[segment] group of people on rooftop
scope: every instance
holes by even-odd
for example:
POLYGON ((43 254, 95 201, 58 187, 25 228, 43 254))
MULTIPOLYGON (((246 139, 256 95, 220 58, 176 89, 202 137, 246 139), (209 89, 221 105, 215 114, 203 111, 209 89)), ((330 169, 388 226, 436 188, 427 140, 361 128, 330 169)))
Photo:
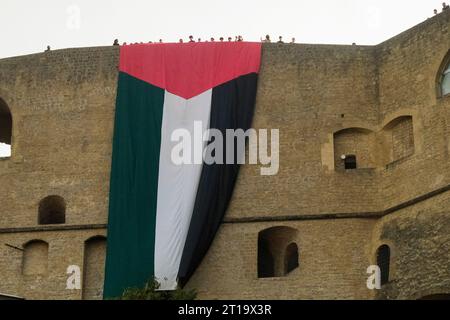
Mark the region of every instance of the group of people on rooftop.
MULTIPOLYGON (((261 42, 266 43, 272 43, 271 39, 269 35, 267 35, 263 38, 262 36, 260 39, 261 42)), ((450 9, 450 4, 449 6, 446 2, 442 2, 442 12, 446 11, 446 10, 450 9)), ((198 42, 202 42, 201 38, 199 38, 196 42, 191 34, 188 41, 187 42, 191 43, 198 42)), ((235 36, 234 41, 241 42, 243 41, 243 37, 241 35, 235 36)), ((282 35, 281 37, 280 35, 277 42, 276 40, 276 43, 284 43, 282 35)), ((113 45, 115 46, 119 46, 119 40, 115 38, 113 45)), ((225 37, 220 37, 218 41, 223 42, 225 41, 225 37)), ((232 43, 233 39, 233 38, 228 36, 227 41, 232 43)), ((211 37, 209 41, 211 42, 215 42, 216 41, 214 37, 211 37)), ((291 38, 291 42, 288 42, 292 44, 295 43, 295 38, 291 38)), ((436 15, 438 14, 438 10, 434 8, 434 14, 436 15)), ((184 40, 180 38, 178 42, 180 43, 184 43, 184 40)), ((163 43, 163 39, 159 39, 159 41, 154 43, 163 43)), ((52 49, 48 45, 46 51, 50 51, 52 49)), ((124 41, 123 45, 127 45, 126 41, 125 43, 124 41)), ((208 40, 207 40, 203 42, 208 42, 208 40)), ((151 40, 149 43, 153 43, 151 40)), ((139 43, 132 43, 134 44, 138 44, 139 43)), ((140 44, 143 44, 142 41, 140 44)), ((355 45, 355 43, 352 44, 355 45)))
MULTIPOLYGON (((442 12, 449 9, 450 7, 447 3, 446 5, 446 2, 443 2, 442 5, 442 12)), ((438 10, 436 9, 434 9, 434 14, 436 15, 438 14, 438 10)))
MULTIPOLYGON (((266 35, 263 39, 261 36, 261 42, 266 43, 270 43, 272 42, 269 35, 266 35)), ((190 35, 188 40, 187 42, 189 43, 202 42, 202 40, 200 37, 196 42, 192 35, 190 35)), ((240 42, 244 41, 242 36, 238 35, 239 36, 235 36, 234 42, 240 42)), ((283 38, 282 36, 279 36, 277 43, 284 43, 283 38)), ((210 40, 203 41, 206 42, 216 42, 216 39, 213 37, 211 37, 210 40)), ((119 40, 115 38, 113 45, 118 46, 119 44, 119 40)), ((226 42, 225 38, 224 37, 220 37, 218 41, 221 42, 226 42)), ((158 42, 153 42, 151 41, 147 43, 163 43, 163 42, 162 38, 161 40, 160 38, 158 42)), ((227 41, 232 43, 233 39, 233 38, 228 36, 227 41)), ((178 43, 184 43, 184 39, 179 39, 178 43)), ((292 38, 290 42, 291 43, 295 43, 295 38, 292 38)), ((143 44, 143 42, 139 43, 130 43, 133 44, 143 44)), ((125 43, 124 41, 123 45, 127 45, 126 41, 125 43)))

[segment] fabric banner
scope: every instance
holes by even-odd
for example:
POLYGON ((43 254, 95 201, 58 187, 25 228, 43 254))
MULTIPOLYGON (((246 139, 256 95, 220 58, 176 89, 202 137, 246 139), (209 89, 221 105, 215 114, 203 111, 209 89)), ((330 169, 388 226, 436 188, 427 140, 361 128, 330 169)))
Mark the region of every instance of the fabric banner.
POLYGON ((261 56, 261 44, 243 42, 205 43, 128 45, 120 48, 120 64, 116 108, 110 188, 107 253, 104 292, 104 298, 120 296, 127 287, 141 287, 154 276, 160 283, 162 290, 171 290, 187 282, 206 254, 220 225, 231 198, 239 167, 236 161, 232 164, 207 164, 202 161, 202 153, 211 141, 196 140, 196 135, 204 133, 208 129, 217 129, 225 135, 225 129, 248 129, 251 125, 255 104, 257 77, 261 56), (174 132, 181 129, 192 137, 190 148, 201 152, 191 152, 192 163, 177 163, 173 158, 173 154, 180 142, 173 139, 174 132))

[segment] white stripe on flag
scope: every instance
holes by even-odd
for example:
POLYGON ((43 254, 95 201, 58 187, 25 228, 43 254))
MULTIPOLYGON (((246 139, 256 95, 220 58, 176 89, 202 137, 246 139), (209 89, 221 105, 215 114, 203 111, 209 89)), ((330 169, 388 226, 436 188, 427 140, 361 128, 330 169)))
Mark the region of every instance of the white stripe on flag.
MULTIPOLYGON (((172 148, 180 143, 171 141, 172 132, 177 129, 188 129, 194 142, 194 121, 202 121, 202 133, 209 128, 209 123, 211 107, 212 89, 197 96, 187 100, 166 91, 163 110, 162 131, 160 157, 158 191, 156 220, 155 251, 155 277, 161 284, 160 290, 171 290, 176 289, 178 271, 190 223, 202 168, 202 164, 190 164, 176 165, 171 158, 172 148)), ((193 142, 192 147, 192 160, 194 159, 193 142)), ((202 143, 202 149, 206 143, 202 143)))

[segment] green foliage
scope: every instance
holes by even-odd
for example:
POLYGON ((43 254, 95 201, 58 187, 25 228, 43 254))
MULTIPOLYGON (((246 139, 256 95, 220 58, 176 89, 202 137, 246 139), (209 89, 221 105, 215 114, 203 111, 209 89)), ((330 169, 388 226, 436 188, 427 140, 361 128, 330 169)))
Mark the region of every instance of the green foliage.
POLYGON ((173 291, 158 291, 160 284, 154 279, 150 279, 146 284, 144 288, 129 288, 125 290, 121 297, 118 298, 118 300, 195 300, 197 294, 195 290, 185 290, 178 288, 173 291))

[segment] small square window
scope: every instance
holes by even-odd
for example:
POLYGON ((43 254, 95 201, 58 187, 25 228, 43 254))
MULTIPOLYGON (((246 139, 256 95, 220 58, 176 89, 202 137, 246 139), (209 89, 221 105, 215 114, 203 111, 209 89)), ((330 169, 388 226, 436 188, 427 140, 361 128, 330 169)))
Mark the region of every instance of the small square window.
POLYGON ((350 170, 357 169, 356 155, 347 155, 344 160, 345 168, 346 170, 350 170))

